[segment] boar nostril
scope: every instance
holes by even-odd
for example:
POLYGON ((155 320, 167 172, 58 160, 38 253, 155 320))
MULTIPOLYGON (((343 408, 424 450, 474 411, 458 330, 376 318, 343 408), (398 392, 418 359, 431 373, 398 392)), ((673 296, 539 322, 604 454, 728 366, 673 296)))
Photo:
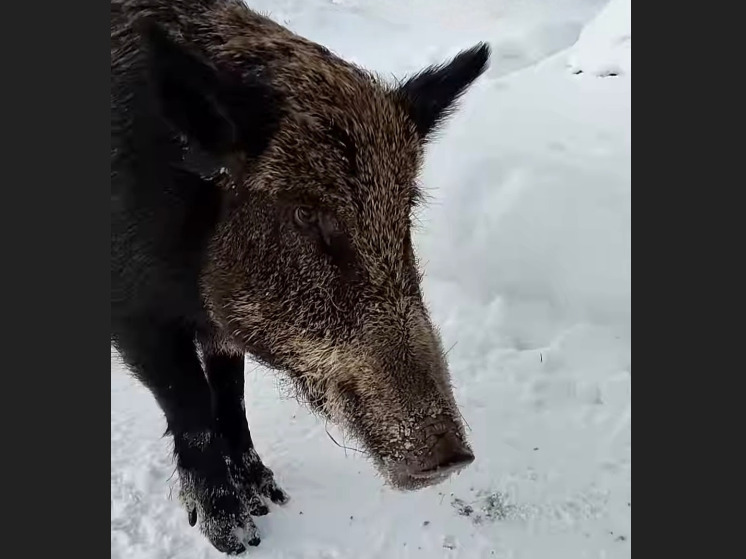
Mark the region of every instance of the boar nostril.
POLYGON ((419 478, 428 478, 444 476, 466 467, 474 461, 474 455, 455 434, 448 432, 439 436, 437 441, 433 446, 430 451, 418 465, 411 468, 409 473, 414 477, 419 478))

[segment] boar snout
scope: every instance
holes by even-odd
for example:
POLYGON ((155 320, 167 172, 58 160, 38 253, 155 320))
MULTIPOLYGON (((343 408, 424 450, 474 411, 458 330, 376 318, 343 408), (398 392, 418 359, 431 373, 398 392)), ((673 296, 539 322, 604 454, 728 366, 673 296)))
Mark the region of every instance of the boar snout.
POLYGON ((419 443, 413 451, 406 456, 402 462, 396 469, 394 484, 401 489, 418 489, 437 484, 470 465, 475 459, 473 452, 463 439, 461 430, 454 420, 439 418, 422 426, 418 430, 417 436, 419 443))
POLYGON ((408 474, 416 479, 437 481, 438 478, 444 478, 463 469, 474 461, 475 457, 471 450, 452 432, 446 432, 437 436, 436 442, 428 451, 423 458, 408 466, 408 474))

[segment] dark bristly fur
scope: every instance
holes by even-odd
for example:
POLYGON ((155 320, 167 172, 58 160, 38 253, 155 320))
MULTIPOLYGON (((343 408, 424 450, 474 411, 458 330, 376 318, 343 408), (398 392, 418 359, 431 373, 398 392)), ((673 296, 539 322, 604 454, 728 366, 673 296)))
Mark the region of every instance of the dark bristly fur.
POLYGON ((112 341, 135 376, 149 388, 163 410, 173 439, 183 498, 192 524, 198 517, 202 531, 219 550, 234 554, 260 542, 251 515, 267 514, 265 498, 281 503, 288 499, 254 451, 243 404, 243 354, 283 372, 315 410, 343 426, 357 438, 390 484, 401 489, 414 489, 435 483, 473 460, 452 392, 441 342, 421 298, 419 273, 411 239, 411 213, 420 195, 415 184, 427 139, 455 106, 455 102, 486 68, 490 50, 482 44, 399 84, 388 84, 247 8, 240 0, 111 0, 111 285, 112 341))

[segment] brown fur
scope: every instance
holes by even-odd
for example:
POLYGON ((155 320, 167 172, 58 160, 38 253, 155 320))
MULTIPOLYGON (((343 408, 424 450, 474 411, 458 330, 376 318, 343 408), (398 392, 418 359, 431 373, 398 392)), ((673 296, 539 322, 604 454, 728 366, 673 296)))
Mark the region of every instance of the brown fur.
POLYGON ((279 129, 260 156, 247 158, 239 151, 224 156, 225 171, 218 182, 223 192, 219 220, 211 240, 200 283, 205 305, 220 334, 214 343, 223 351, 247 352, 290 375, 300 393, 317 410, 350 430, 362 443, 383 472, 397 487, 412 488, 419 484, 402 473, 402 464, 414 462, 429 449, 423 426, 435 431, 448 429, 465 441, 439 336, 422 301, 419 272, 412 244, 411 214, 419 198, 417 179, 425 147, 396 84, 388 84, 256 13, 237 0, 193 1, 126 0, 112 4, 112 56, 124 56, 139 41, 131 23, 144 16, 156 17, 174 40, 193 49, 222 72, 247 81, 261 75, 284 100, 279 129), (330 256, 299 232, 292 215, 297 206, 310 207, 319 219, 333 224, 335 250, 330 256))

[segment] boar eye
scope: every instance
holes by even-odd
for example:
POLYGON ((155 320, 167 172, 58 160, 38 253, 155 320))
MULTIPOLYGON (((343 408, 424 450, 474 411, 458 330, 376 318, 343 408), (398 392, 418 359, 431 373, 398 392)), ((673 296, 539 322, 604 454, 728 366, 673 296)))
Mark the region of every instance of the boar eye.
POLYGON ((314 211, 310 207, 300 206, 295 209, 294 214, 294 219, 297 225, 303 227, 307 227, 314 224, 316 221, 316 217, 314 211))

